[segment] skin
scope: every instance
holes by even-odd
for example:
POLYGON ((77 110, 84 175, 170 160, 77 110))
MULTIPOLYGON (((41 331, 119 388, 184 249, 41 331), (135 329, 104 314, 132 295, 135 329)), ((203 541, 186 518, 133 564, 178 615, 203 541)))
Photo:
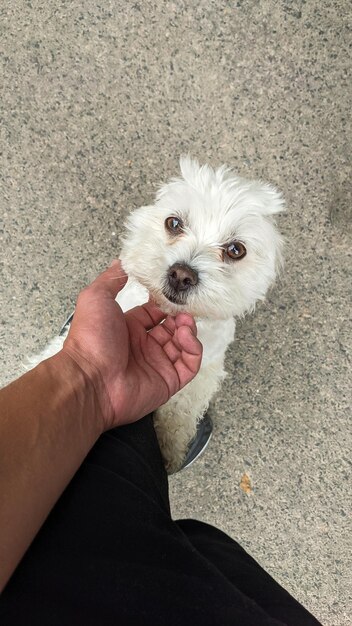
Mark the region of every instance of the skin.
POLYGON ((196 326, 192 317, 185 313, 166 317, 151 301, 124 314, 114 299, 128 279, 119 262, 115 262, 88 287, 80 293, 70 331, 61 351, 0 391, 0 590, 3 588, 52 508, 100 435, 108 429, 134 421, 157 408, 194 378, 201 365, 202 347, 196 336, 196 326))

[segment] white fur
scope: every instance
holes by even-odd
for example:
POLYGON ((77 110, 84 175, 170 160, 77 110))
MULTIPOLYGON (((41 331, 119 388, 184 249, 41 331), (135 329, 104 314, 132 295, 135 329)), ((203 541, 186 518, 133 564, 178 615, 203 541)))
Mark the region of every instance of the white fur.
MULTIPOLYGON (((180 163, 182 176, 171 180, 159 190, 154 204, 137 209, 129 216, 121 254, 122 265, 129 276, 128 283, 117 299, 124 311, 145 302, 149 293, 165 313, 189 312, 197 318, 198 335, 204 349, 201 370, 195 379, 156 412, 154 423, 167 468, 171 473, 181 465, 189 443, 195 434, 197 425, 224 376, 224 358, 227 347, 234 340, 235 318, 253 310, 257 301, 264 299, 267 291, 274 280, 281 261, 282 242, 274 223, 274 215, 283 210, 283 202, 280 194, 270 185, 238 178, 225 166, 215 170, 208 166, 201 166, 189 157, 182 157, 180 163), (187 295, 182 304, 172 304, 164 294, 168 269, 175 263, 189 264, 198 274, 199 282, 187 295), (248 252, 243 258, 232 261, 223 254, 223 248, 234 240, 241 241, 248 252), (165 220, 173 215, 183 221, 183 233, 171 237, 165 226, 165 220)), ((64 337, 53 340, 42 354, 31 361, 32 366, 61 349, 64 337)))

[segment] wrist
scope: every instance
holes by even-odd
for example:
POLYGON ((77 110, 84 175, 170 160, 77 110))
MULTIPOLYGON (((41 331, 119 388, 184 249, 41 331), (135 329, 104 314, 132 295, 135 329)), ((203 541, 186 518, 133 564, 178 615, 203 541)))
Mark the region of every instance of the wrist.
POLYGON ((70 413, 72 417, 79 421, 83 431, 92 442, 91 446, 95 441, 104 431, 104 422, 97 391, 97 383, 95 383, 93 375, 89 375, 71 355, 64 350, 61 351, 49 359, 40 364, 38 368, 42 367, 46 369, 46 374, 52 385, 53 393, 52 397, 57 409, 60 413, 70 413))

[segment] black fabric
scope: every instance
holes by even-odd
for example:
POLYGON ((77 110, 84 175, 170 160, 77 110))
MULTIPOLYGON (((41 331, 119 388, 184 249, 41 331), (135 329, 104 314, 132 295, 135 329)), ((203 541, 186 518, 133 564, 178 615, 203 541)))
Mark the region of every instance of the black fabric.
POLYGON ((170 514, 167 477, 164 470, 150 415, 137 423, 110 431, 101 437, 52 511, 0 598, 0 623, 4 626, 130 626, 182 626, 186 625, 219 626, 318 626, 318 622, 265 572, 237 543, 220 531, 206 524, 193 520, 172 521, 170 514))

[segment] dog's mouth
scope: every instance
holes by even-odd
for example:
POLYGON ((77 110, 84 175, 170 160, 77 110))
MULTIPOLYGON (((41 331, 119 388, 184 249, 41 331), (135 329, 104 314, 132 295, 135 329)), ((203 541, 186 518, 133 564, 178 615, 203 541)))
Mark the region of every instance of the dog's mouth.
POLYGON ((187 301, 187 295, 182 293, 173 293, 168 290, 169 289, 164 289, 162 292, 165 298, 173 304, 180 305, 185 305, 187 301))

